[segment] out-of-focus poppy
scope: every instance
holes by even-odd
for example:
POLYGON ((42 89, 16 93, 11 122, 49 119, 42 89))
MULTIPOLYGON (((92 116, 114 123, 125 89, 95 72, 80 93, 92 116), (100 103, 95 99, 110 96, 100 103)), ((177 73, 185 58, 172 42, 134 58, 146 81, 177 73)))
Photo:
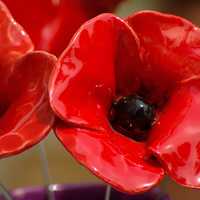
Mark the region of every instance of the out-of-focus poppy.
POLYGON ((79 27, 82 23, 95 16, 103 12, 110 12, 123 0, 102 0, 98 1, 94 0, 41 0, 19 0, 15 1, 11 0, 3 0, 6 4, 17 21, 23 26, 30 36, 36 48, 36 49, 43 50, 59 55, 64 49, 75 32, 79 27))
POLYGON ((48 87, 49 76, 56 62, 56 58, 50 54, 40 51, 33 51, 33 45, 29 37, 21 26, 15 22, 8 10, 2 2, 0 2, 0 157, 12 155, 20 152, 40 141, 48 132, 54 121, 54 116, 49 105, 47 85, 48 87))

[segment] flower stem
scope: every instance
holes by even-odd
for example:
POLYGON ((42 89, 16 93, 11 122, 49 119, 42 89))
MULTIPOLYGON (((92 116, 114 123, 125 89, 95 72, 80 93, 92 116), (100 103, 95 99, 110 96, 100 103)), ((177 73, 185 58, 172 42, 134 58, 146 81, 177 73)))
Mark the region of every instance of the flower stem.
POLYGON ((0 184, 0 191, 3 196, 5 200, 13 200, 13 198, 11 194, 7 188, 1 183, 0 184))
POLYGON ((48 161, 46 153, 45 146, 43 142, 42 141, 39 145, 40 154, 40 158, 42 166, 42 170, 44 182, 47 192, 48 198, 48 200, 55 200, 55 198, 53 190, 51 189, 50 180, 49 170, 48 165, 48 161))
POLYGON ((110 185, 107 185, 106 188, 105 196, 104 200, 110 200, 111 192, 112 189, 110 185))

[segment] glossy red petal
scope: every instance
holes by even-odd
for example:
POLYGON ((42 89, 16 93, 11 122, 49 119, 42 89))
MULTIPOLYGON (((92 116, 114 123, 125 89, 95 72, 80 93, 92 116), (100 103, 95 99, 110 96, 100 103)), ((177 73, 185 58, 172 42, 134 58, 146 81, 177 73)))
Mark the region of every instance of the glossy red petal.
POLYGON ((64 124, 60 123, 56 129, 56 133, 59 140, 63 143, 65 147, 80 163, 86 167, 93 173, 117 189, 124 192, 134 193, 139 192, 143 192, 149 189, 157 184, 163 176, 163 169, 152 165, 147 161, 145 161, 145 155, 146 151, 145 144, 135 142, 111 130, 104 131, 100 131, 88 130, 80 128, 69 128, 64 124))
POLYGON ((189 187, 200 188, 200 122, 200 84, 199 80, 197 81, 192 81, 185 83, 174 91, 169 101, 164 110, 160 115, 159 120, 155 125, 150 133, 151 138, 150 147, 151 151, 157 157, 161 160, 162 164, 167 170, 170 176, 178 183, 189 187))
POLYGON ((150 11, 142 11, 131 16, 126 20, 139 37, 141 43, 141 47, 140 51, 141 55, 144 65, 139 75, 142 82, 144 86, 148 91, 149 93, 153 93, 155 98, 159 99, 166 95, 167 91, 174 86, 177 81, 185 79, 191 79, 199 77, 200 70, 199 66, 200 62, 200 29, 188 21, 182 18, 176 16, 164 14, 158 12, 150 11))
POLYGON ((120 0, 114 0, 104 1, 101 3, 93 3, 97 1, 90 2, 89 0, 35 0, 31 1, 23 0, 19 0, 15 1, 11 0, 3 0, 11 11, 17 21, 22 25, 23 25, 33 40, 34 44, 36 45, 36 49, 41 49, 46 50, 57 55, 59 55, 66 47, 74 33, 80 26, 84 22, 102 12, 107 12, 114 8, 113 2, 117 4, 120 0))
MULTIPOLYGON (((49 76, 52 70, 52 68, 55 66, 56 58, 46 53, 40 52, 33 52, 26 55, 20 59, 14 64, 11 66, 12 70, 8 76, 7 85, 7 89, 3 95, 1 95, 0 104, 0 156, 2 157, 10 155, 15 154, 22 151, 38 142, 46 135, 53 124, 54 116, 49 105, 48 94, 48 86, 49 76)), ((2 89, 0 89, 0 94, 2 94, 2 89)))
POLYGON ((135 88, 135 85, 129 83, 125 85, 123 82, 127 74, 130 78, 130 74, 136 60, 138 60, 137 47, 137 39, 134 34, 123 21, 111 14, 103 14, 91 20, 82 26, 72 40, 70 44, 61 57, 53 74, 50 86, 50 100, 52 108, 60 117, 66 121, 96 129, 102 129, 107 121, 108 111, 115 95, 116 89, 121 88, 120 85, 127 86, 125 90, 135 88), (118 80, 120 78, 115 78, 115 73, 119 73, 121 70, 122 81, 118 80), (126 60, 127 65, 121 65, 126 60), (119 52, 123 52, 120 58, 119 52), (118 85, 115 84, 119 81, 118 85), (131 49, 134 51, 129 51, 131 49))

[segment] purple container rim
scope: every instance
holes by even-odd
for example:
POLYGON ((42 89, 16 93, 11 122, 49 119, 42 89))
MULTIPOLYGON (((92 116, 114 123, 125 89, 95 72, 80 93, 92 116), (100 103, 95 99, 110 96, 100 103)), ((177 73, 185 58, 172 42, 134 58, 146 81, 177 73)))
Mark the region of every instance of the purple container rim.
MULTIPOLYGON (((93 186, 94 187, 105 187, 106 185, 102 183, 96 183, 90 182, 92 183, 77 183, 55 184, 51 184, 50 186, 51 190, 56 192, 63 191, 71 189, 76 189, 82 187, 82 188, 86 187, 85 188, 93 186)), ((35 193, 40 192, 46 189, 44 185, 41 186, 28 186, 16 188, 12 190, 12 194, 14 195, 18 195, 24 193, 25 190, 26 192, 27 193, 35 193)))
MULTIPOLYGON (((86 197, 87 199, 93 196, 97 197, 98 195, 98 199, 101 199, 104 195, 105 190, 106 192, 106 185, 102 183, 93 183, 89 183, 59 184, 51 184, 50 187, 52 191, 53 191, 55 195, 57 200, 64 199, 68 197, 69 197, 75 200, 79 200, 86 197), (81 194, 77 194, 77 192, 79 193, 81 194), (87 191, 84 193, 82 192, 87 191), (60 198, 63 197, 65 198, 60 198)), ((113 197, 119 200, 156 200, 170 200, 170 197, 166 194, 161 191, 158 187, 157 187, 145 193, 141 194, 139 194, 131 195, 119 192, 114 189, 112 189, 112 197, 113 197)), ((22 187, 12 190, 12 195, 14 199, 19 200, 25 200, 29 199, 34 200, 44 200, 49 199, 45 197, 47 193, 47 187, 43 186, 31 186, 29 187, 22 187)))

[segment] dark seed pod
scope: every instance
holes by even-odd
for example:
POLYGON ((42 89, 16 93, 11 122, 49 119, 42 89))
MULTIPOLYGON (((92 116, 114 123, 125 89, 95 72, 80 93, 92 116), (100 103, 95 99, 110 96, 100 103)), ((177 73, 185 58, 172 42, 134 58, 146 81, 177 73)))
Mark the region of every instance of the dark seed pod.
POLYGON ((122 97, 115 101, 113 104, 111 111, 111 122, 114 128, 126 134, 137 135, 140 131, 139 135, 143 138, 145 134, 146 133, 140 133, 146 131, 150 129, 154 120, 155 116, 155 112, 154 107, 145 102, 141 97, 135 95, 131 95, 131 96, 122 97))

